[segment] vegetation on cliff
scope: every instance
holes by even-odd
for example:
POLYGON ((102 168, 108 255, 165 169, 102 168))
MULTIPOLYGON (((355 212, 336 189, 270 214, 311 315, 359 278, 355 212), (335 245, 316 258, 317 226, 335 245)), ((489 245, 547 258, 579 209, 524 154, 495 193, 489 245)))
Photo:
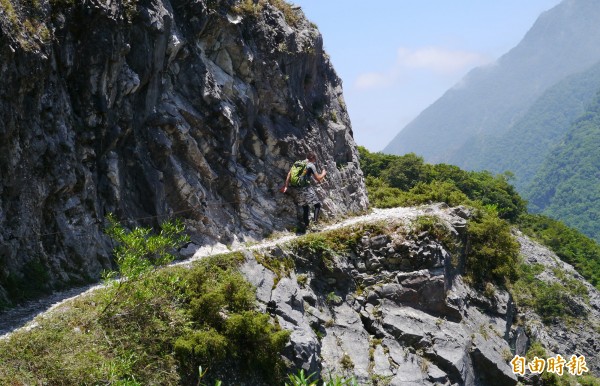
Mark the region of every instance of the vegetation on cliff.
POLYGON ((255 291, 236 268, 245 259, 238 253, 213 256, 196 263, 189 269, 177 267, 156 270, 168 260, 168 250, 183 241, 183 229, 175 223, 165 223, 161 234, 153 235, 147 227, 128 231, 113 220, 109 232, 118 242, 117 259, 123 276, 118 280, 110 278, 105 288, 89 293, 58 309, 49 316, 40 319, 35 327, 27 331, 17 331, 7 340, 0 341, 0 384, 22 384, 39 383, 73 385, 96 384, 133 385, 160 384, 164 385, 193 384, 197 383, 199 366, 210 367, 210 379, 225 373, 243 373, 247 377, 255 376, 275 382, 283 379, 283 367, 279 355, 289 336, 289 332, 281 330, 268 315, 257 311, 255 291))
MULTIPOLYGON (((579 273, 600 290, 600 245, 576 230, 568 227, 561 222, 542 215, 534 215, 527 212, 527 201, 523 200, 510 183, 510 174, 493 175, 488 172, 465 171, 455 166, 443 164, 430 165, 424 162, 423 158, 411 153, 403 156, 388 155, 380 153, 371 153, 360 146, 361 167, 365 174, 371 205, 378 207, 385 207, 415 205, 431 202, 445 202, 451 206, 465 205, 481 209, 485 220, 495 222, 494 213, 501 220, 506 221, 504 227, 514 226, 553 250, 559 257, 576 268, 579 273)), ((480 224, 476 218, 473 224, 480 224)))
MULTIPOLYGON (((117 259, 127 280, 114 281, 105 289, 88 294, 56 310, 47 317, 38 318, 36 326, 27 331, 17 331, 8 340, 0 342, 0 359, 4 364, 0 370, 0 381, 9 383, 28 382, 46 382, 50 384, 96 384, 101 383, 126 385, 161 384, 196 384, 200 375, 197 368, 209 369, 202 381, 211 384, 218 379, 234 382, 236 376, 272 384, 284 384, 288 369, 279 356, 288 340, 289 332, 281 329, 270 315, 258 311, 254 289, 237 270, 247 257, 238 252, 204 258, 189 268, 173 267, 158 270, 156 266, 166 263, 169 249, 183 242, 181 226, 176 223, 166 223, 161 234, 153 235, 150 229, 135 229, 130 232, 112 219, 109 232, 118 243, 117 259)), ((579 287, 539 288, 534 271, 525 271, 518 259, 518 246, 511 235, 511 222, 501 218, 509 213, 497 202, 508 202, 517 207, 520 201, 500 179, 486 175, 480 180, 492 184, 487 187, 465 178, 459 181, 473 188, 465 193, 453 185, 452 179, 447 179, 435 200, 446 197, 458 200, 454 205, 467 204, 474 208, 462 241, 450 236, 441 224, 429 217, 421 217, 404 232, 414 238, 426 233, 455 253, 464 253, 466 278, 485 293, 489 283, 514 288, 519 285, 528 290, 518 301, 523 305, 534 308, 549 320, 569 311, 559 307, 563 291, 581 291, 579 287), (444 196, 444 191, 454 194, 444 196)), ((372 223, 303 236, 288 245, 291 251, 322 271, 333 270, 337 254, 355 254, 363 236, 389 235, 394 229, 394 224, 372 223)), ((278 259, 272 256, 254 255, 279 277, 288 276, 297 266, 287 255, 278 259)), ((403 190, 385 185, 385 180, 374 188, 391 189, 412 199, 434 200, 423 190, 403 190)), ((332 292, 325 302, 340 302, 339 296, 332 292)), ((454 176, 465 177, 459 169, 450 168, 454 176)), ((441 183, 432 178, 429 187, 441 183)), ((292 382, 295 376, 286 378, 292 382)))

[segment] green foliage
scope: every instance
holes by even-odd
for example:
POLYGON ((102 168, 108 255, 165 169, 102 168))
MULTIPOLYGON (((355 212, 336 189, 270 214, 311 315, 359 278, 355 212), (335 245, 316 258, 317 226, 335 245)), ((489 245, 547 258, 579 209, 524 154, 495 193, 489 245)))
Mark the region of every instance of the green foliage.
POLYGON ((440 221, 438 217, 424 215, 416 218, 411 225, 411 233, 417 235, 426 232, 428 236, 432 237, 443 244, 444 246, 454 252, 458 246, 457 242, 451 235, 449 230, 444 223, 440 221))
POLYGON ((285 386, 320 386, 318 385, 327 386, 358 386, 357 380, 353 377, 349 378, 344 378, 337 375, 333 375, 329 374, 328 378, 321 381, 323 383, 320 383, 312 378, 316 375, 313 373, 307 376, 305 376, 303 368, 296 374, 289 374, 287 378, 287 382, 285 382, 285 386))
POLYGON ((160 234, 152 234, 152 229, 148 228, 138 227, 130 231, 122 226, 113 215, 109 214, 107 218, 109 223, 106 232, 117 244, 114 250, 115 258, 120 274, 120 280, 113 280, 117 275, 116 271, 105 274, 108 287, 105 296, 103 314, 112 315, 119 313, 119 307, 132 307, 139 310, 156 296, 156 291, 162 290, 164 283, 156 282, 155 277, 147 275, 158 267, 164 266, 173 260, 172 251, 190 240, 188 235, 184 234, 185 228, 181 221, 177 220, 164 222, 161 226, 160 234), (143 285, 136 285, 136 281, 142 281, 143 285))
POLYGON ((326 270, 333 270, 333 257, 336 253, 326 235, 322 232, 318 233, 308 234, 292 242, 292 248, 299 254, 301 254, 313 259, 323 265, 326 270))
POLYGON ((205 258, 190 270, 186 278, 186 308, 192 322, 190 326, 175 343, 175 351, 183 364, 188 377, 193 374, 193 370, 199 366, 207 366, 213 370, 208 378, 212 379, 221 369, 234 363, 244 372, 256 372, 274 382, 282 378, 284 367, 279 355, 289 338, 289 332, 282 330, 270 321, 270 316, 256 311, 256 296, 253 288, 244 278, 237 268, 245 259, 239 252, 205 258))
POLYGON ((170 221, 164 222, 161 226, 161 232, 157 235, 153 235, 150 228, 137 227, 131 231, 128 230, 121 225, 111 213, 107 217, 109 225, 105 232, 118 244, 115 250, 115 257, 122 276, 132 279, 136 278, 148 272, 157 266, 161 266, 170 263, 173 259, 172 251, 185 243, 189 242, 189 236, 184 234, 185 228, 183 224, 180 220, 170 221))
POLYGON ((366 177, 371 176, 375 178, 380 177, 380 174, 399 156, 385 154, 381 153, 372 153, 362 146, 357 147, 359 153, 361 169, 366 177))
POLYGON ((285 386, 317 386, 318 382, 311 380, 315 374, 313 373, 306 376, 302 368, 297 374, 288 374, 288 382, 285 383, 285 386))
POLYGON ((564 277, 560 282, 548 283, 538 278, 538 275, 544 271, 544 267, 538 264, 534 265, 519 263, 517 267, 518 279, 511 286, 511 291, 518 306, 533 308, 541 318, 543 322, 548 324, 553 323, 555 319, 559 318, 567 321, 571 320, 580 319, 586 316, 581 311, 573 307, 573 302, 572 297, 577 296, 586 298, 587 292, 579 286, 575 285, 564 277))
POLYGON ((381 178, 391 186, 403 190, 408 190, 421 181, 425 181, 427 176, 427 170, 422 157, 418 157, 414 153, 410 153, 401 157, 395 157, 388 163, 387 167, 381 170, 381 178))
POLYGON ((390 207, 406 205, 416 205, 431 202, 445 202, 452 206, 465 205, 495 206, 501 218, 514 221, 522 214, 526 212, 526 203, 518 194, 510 183, 511 174, 493 175, 488 172, 466 172, 455 166, 443 164, 432 165, 424 163, 423 159, 411 153, 403 156, 386 155, 379 153, 370 153, 365 148, 359 147, 361 168, 365 174, 371 204, 377 207, 390 207))
POLYGON ((511 233, 509 224, 488 211, 479 211, 478 215, 467 224, 468 235, 466 257, 466 274, 475 283, 483 284, 487 281, 505 285, 517 278, 516 267, 519 255, 519 245, 511 233))
POLYGON ((600 290, 600 245, 596 242, 574 229, 567 226, 561 222, 542 215, 523 215, 519 222, 519 228, 527 235, 537 240, 551 249, 564 261, 574 266, 579 273, 589 282, 600 290))
POLYGON ((323 381, 323 386, 357 386, 359 385, 355 378, 353 377, 347 378, 337 375, 333 375, 329 374, 327 379, 323 381))

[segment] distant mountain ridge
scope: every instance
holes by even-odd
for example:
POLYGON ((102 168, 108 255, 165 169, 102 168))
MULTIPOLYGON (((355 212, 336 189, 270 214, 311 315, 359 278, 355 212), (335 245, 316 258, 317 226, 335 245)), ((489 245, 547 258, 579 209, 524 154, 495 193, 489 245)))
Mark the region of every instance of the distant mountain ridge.
POLYGON ((522 118, 517 121, 509 130, 498 135, 479 136, 472 138, 463 145, 463 156, 461 162, 465 169, 486 170, 496 173, 502 173, 508 170, 514 174, 514 178, 511 182, 521 193, 527 187, 554 147, 558 145, 568 131, 572 123, 584 113, 586 109, 593 101, 600 86, 600 63, 581 73, 571 75, 548 89, 542 96, 538 98, 522 118))
POLYGON ((413 152, 424 157, 429 162, 443 162, 471 168, 486 168, 477 162, 470 162, 467 166, 465 161, 480 146, 493 138, 509 131, 520 121, 539 98, 552 87, 569 76, 586 71, 600 61, 600 52, 597 48, 600 32, 597 22, 600 17, 600 3, 592 0, 565 0, 557 6, 541 15, 520 43, 494 64, 474 69, 456 86, 451 89, 404 128, 384 149, 384 153, 399 154, 413 152))

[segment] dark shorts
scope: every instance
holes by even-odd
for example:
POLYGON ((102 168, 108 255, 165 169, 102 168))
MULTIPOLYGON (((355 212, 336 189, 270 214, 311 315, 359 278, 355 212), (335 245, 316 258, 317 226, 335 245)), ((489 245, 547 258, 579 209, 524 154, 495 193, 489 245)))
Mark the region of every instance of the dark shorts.
POLYGON ((315 205, 321 202, 320 201, 317 196, 315 190, 312 186, 308 186, 301 188, 294 188, 293 190, 294 198, 297 204, 301 206, 310 205, 315 205))

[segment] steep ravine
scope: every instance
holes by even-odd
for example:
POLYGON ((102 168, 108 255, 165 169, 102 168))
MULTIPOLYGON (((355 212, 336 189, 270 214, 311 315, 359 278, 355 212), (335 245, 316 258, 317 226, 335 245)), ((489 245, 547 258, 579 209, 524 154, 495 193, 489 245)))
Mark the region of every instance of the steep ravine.
POLYGON ((313 149, 319 157, 318 166, 329 171, 321 190, 325 217, 366 210, 368 203, 339 79, 323 49, 322 37, 316 27, 305 19, 301 10, 278 1, 278 7, 262 1, 249 10, 233 0, 184 0, 70 1, 46 0, 31 2, 8 0, 0 17, 0 309, 28 298, 98 280, 101 272, 111 266, 109 239, 104 235, 105 217, 110 212, 129 225, 155 226, 165 219, 176 217, 184 219, 195 246, 255 239, 295 224, 296 212, 290 197, 277 193, 291 163, 313 149))

